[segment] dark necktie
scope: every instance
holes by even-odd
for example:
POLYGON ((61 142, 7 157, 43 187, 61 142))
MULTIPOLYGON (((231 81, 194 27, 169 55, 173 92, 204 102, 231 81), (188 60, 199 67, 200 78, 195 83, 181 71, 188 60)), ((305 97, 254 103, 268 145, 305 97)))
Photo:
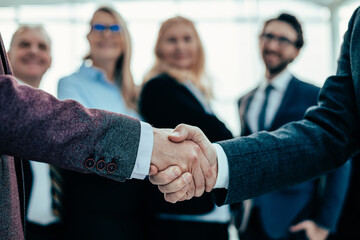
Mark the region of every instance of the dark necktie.
POLYGON ((268 85, 265 90, 265 97, 262 106, 259 116, 258 123, 258 130, 260 131, 265 130, 265 118, 268 102, 268 98, 270 93, 273 88, 272 85, 268 85))
POLYGON ((63 190, 62 192, 63 181, 62 177, 60 173, 60 170, 55 167, 51 165, 50 166, 51 185, 52 205, 53 212, 60 220, 62 219, 63 209, 63 190))

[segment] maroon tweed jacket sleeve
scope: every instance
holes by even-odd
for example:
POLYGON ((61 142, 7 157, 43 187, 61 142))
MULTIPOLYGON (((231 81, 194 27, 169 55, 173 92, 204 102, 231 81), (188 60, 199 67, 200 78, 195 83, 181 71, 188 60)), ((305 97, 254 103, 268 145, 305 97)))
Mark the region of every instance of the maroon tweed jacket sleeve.
POLYGON ((136 159, 140 136, 140 121, 121 115, 99 110, 87 109, 75 101, 60 101, 46 92, 18 84, 11 75, 11 71, 0 36, 1 48, 0 83, 0 209, 0 239, 23 239, 20 216, 19 199, 13 157, 21 158, 50 163, 56 166, 81 172, 94 173, 119 181, 123 181, 131 175, 136 159), (101 159, 105 160, 105 165, 96 163, 101 159))

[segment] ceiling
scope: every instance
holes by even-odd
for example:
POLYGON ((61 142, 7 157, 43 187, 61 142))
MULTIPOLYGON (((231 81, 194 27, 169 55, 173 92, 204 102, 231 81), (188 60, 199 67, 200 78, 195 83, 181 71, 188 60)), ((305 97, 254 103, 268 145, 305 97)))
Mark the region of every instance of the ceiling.
MULTIPOLYGON (((72 3, 93 2, 104 2, 100 0, 1 0, 0 3, 0 7, 8 7, 20 5, 48 5, 66 3, 72 3)), ((332 8, 337 7, 346 3, 349 3, 354 0, 303 0, 301 1, 306 1, 310 3, 313 3, 332 8)), ((161 0, 164 1, 181 1, 179 0, 161 0)), ((256 1, 270 1, 268 0, 253 0, 256 1)), ((117 0, 120 1, 130 1, 128 0, 117 0)), ((185 1, 190 1, 188 0, 182 0, 185 1)), ((244 0, 238 0, 241 1, 246 1, 244 0)), ((298 0, 292 0, 295 1, 300 1, 298 0)), ((133 0, 131 1, 135 1, 137 0, 133 0)), ((207 0, 202 0, 205 1, 207 0)))

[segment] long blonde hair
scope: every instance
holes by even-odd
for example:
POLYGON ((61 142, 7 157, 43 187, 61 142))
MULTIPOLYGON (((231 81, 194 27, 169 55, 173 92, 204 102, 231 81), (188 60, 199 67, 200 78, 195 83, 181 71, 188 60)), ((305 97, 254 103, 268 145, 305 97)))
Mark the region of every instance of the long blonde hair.
POLYGON ((203 46, 197 31, 193 22, 186 18, 180 16, 176 16, 167 20, 163 22, 160 28, 154 50, 156 58, 154 66, 151 69, 146 75, 144 79, 143 84, 144 84, 152 78, 162 73, 166 73, 181 83, 183 83, 189 79, 205 96, 208 100, 212 97, 212 93, 210 84, 209 79, 204 77, 205 73, 205 55, 203 46), (162 58, 162 54, 160 50, 160 46, 163 38, 167 30, 173 26, 178 24, 182 24, 189 27, 194 31, 195 41, 197 41, 198 50, 197 54, 198 58, 194 65, 188 70, 184 70, 178 69, 168 65, 162 58))
MULTIPOLYGON (((98 12, 104 12, 109 14, 114 17, 117 23, 121 26, 122 44, 123 53, 119 57, 116 63, 115 67, 114 78, 116 83, 121 90, 121 92, 127 106, 131 108, 136 110, 137 106, 138 91, 138 87, 135 85, 130 69, 132 51, 131 44, 131 40, 129 32, 127 28, 126 23, 119 13, 115 11, 115 10, 111 8, 106 6, 101 6, 94 12, 93 16, 98 12)), ((85 56, 84 59, 92 59, 91 52, 85 56)))

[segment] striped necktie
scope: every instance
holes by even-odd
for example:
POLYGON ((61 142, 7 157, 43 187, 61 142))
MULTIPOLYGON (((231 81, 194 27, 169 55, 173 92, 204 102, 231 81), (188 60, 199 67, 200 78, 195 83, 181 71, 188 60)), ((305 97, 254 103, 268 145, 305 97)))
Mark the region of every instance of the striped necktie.
POLYGON ((51 165, 50 166, 51 186, 52 203, 52 207, 54 215, 58 217, 61 221, 62 220, 63 208, 63 193, 62 189, 63 185, 63 180, 59 169, 51 165))

